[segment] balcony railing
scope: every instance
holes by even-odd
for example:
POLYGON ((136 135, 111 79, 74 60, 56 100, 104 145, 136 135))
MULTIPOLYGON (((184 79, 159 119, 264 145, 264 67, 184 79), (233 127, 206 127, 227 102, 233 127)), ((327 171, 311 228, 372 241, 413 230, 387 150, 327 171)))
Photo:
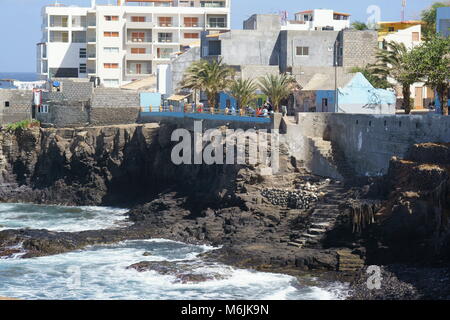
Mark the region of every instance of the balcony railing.
POLYGON ((206 26, 209 28, 227 28, 227 23, 223 22, 225 23, 219 22, 211 22, 206 26))

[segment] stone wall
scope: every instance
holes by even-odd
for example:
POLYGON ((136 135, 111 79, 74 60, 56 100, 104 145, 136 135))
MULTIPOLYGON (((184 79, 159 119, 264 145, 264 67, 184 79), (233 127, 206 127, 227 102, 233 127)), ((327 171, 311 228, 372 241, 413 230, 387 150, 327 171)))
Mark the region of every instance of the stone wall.
POLYGON ((329 141, 344 154, 348 165, 360 176, 376 176, 386 174, 389 166, 389 161, 393 156, 404 157, 413 144, 427 142, 450 142, 450 117, 444 117, 437 115, 398 116, 394 115, 369 115, 322 113, 298 113, 296 117, 298 120, 297 124, 287 123, 287 132, 286 140, 292 153, 301 161, 310 161, 304 151, 308 142, 308 137, 313 138, 318 137, 329 141))
POLYGON ((378 36, 376 31, 342 30, 340 38, 341 46, 343 46, 342 66, 347 67, 355 67, 357 66, 362 67, 368 64, 375 62, 375 57, 376 51, 378 47, 378 36))
POLYGON ((107 125, 122 124, 132 124, 138 122, 139 117, 141 108, 139 107, 117 107, 113 108, 109 107, 96 107, 90 109, 90 125, 97 126, 107 125))
POLYGON ((135 91, 118 89, 114 88, 96 88, 94 90, 91 102, 91 106, 94 108, 99 107, 103 108, 108 107, 116 108, 117 107, 140 107, 140 97, 139 92, 135 91))
POLYGON ((31 119, 31 110, 33 95, 31 90, 10 90, 2 89, 0 92, 0 125, 10 123, 16 122, 24 120, 31 119))
POLYGON ((40 121, 43 124, 50 124, 57 127, 74 127, 85 126, 89 124, 89 107, 85 106, 85 104, 81 102, 76 103, 71 103, 70 105, 50 103, 48 109, 49 113, 36 113, 36 119, 40 121))

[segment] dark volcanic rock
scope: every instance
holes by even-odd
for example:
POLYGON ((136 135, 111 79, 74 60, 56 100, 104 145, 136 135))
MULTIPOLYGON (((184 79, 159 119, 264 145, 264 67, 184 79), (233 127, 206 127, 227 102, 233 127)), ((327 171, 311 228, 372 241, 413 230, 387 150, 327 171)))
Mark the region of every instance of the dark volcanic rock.
POLYGON ((193 283, 204 282, 214 280, 224 279, 226 277, 220 274, 211 272, 210 273, 199 272, 195 270, 200 266, 187 262, 179 261, 178 262, 160 261, 144 261, 132 265, 127 268, 130 269, 134 269, 140 272, 144 272, 153 271, 157 272, 162 275, 170 275, 175 277, 175 282, 186 283, 193 283))

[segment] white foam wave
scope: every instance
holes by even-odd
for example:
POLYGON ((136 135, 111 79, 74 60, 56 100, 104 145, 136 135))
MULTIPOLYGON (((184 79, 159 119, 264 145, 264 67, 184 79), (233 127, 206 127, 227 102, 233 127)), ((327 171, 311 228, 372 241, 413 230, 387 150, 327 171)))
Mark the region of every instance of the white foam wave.
POLYGON ((85 250, 67 253, 59 255, 29 259, 0 260, 0 296, 8 296, 26 299, 174 299, 309 299, 334 298, 326 290, 299 285, 295 278, 285 275, 238 269, 216 263, 206 263, 197 258, 198 254, 215 248, 207 246, 197 246, 159 239, 140 241, 125 241, 115 245, 93 246, 85 250), (142 272, 126 268, 130 265, 144 260, 155 261, 171 261, 178 264, 188 264, 194 274, 220 274, 223 278, 196 283, 181 283, 172 275, 162 275, 154 271, 142 272), (152 255, 143 256, 146 251, 152 255))

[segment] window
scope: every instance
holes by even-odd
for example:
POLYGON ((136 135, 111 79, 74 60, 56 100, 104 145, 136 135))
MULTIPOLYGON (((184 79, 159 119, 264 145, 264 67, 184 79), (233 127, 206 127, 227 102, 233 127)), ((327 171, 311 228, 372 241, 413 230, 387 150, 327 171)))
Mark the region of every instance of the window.
POLYGON ((38 113, 48 113, 48 105, 40 105, 38 108, 38 113))
POLYGON ((388 31, 390 32, 394 32, 395 31, 395 27, 388 27, 388 31))
POLYGON ((199 34, 197 33, 185 33, 184 36, 185 39, 197 39, 199 38, 199 34))
POLYGON ((146 49, 144 48, 131 48, 131 53, 134 54, 144 54, 146 53, 146 49))
POLYGON ((143 16, 132 16, 131 19, 132 22, 146 22, 146 18, 143 16))
POLYGON ((119 64, 117 63, 104 63, 104 68, 107 69, 117 69, 119 68, 119 64))
POLYGON ((86 43, 86 32, 84 31, 73 31, 72 34, 72 42, 75 43, 86 43))
POLYGON ((50 34, 50 42, 59 42, 68 43, 69 41, 69 33, 65 31, 64 32, 60 31, 51 31, 50 34))
POLYGON ((158 18, 159 24, 159 26, 168 27, 172 27, 172 17, 160 17, 158 18))
POLYGON ((145 32, 132 32, 131 34, 132 42, 146 42, 145 39, 145 32))
POLYGON ((184 26, 187 27, 198 27, 199 25, 199 19, 196 17, 185 17, 184 20, 184 26))
POLYGON ((85 74, 87 69, 87 68, 86 64, 80 64, 79 67, 79 73, 81 74, 85 74))
POLYGON ((68 27, 68 16, 50 16, 50 27, 68 27))
POLYGON ((119 37, 119 32, 104 32, 104 37, 119 37))
POLYGON ((87 56, 87 49, 85 48, 80 48, 79 51, 79 58, 86 58, 87 56))
POLYGON ((173 38, 172 40, 172 33, 158 33, 158 42, 162 43, 165 42, 172 42, 173 38))
POLYGON ((104 47, 104 52, 107 53, 119 53, 119 48, 117 47, 104 47))
POLYGON ((416 41, 414 42, 420 41, 420 33, 418 32, 412 32, 412 41, 416 41))
POLYGON ((173 49, 169 48, 158 48, 157 51, 157 57, 160 59, 170 59, 170 55, 173 53, 173 49))
POLYGON ((119 17, 117 16, 105 16, 105 20, 108 21, 118 21, 119 19, 119 17))
POLYGON ((296 47, 296 55, 299 56, 309 56, 309 47, 296 47))
POLYGON ((226 24, 225 17, 209 17, 208 22, 209 20, 209 27, 214 28, 225 28, 226 26, 226 24))
POLYGON ((4 103, 4 107, 10 107, 10 102, 9 101, 5 101, 4 103))

